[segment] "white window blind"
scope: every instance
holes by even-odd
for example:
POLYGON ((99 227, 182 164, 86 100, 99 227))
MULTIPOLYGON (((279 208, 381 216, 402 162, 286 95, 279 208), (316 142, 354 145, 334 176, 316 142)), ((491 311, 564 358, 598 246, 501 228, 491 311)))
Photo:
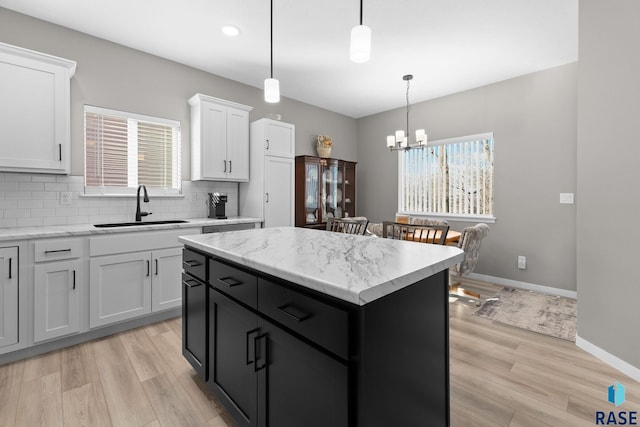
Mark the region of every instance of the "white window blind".
POLYGON ((180 123, 176 121, 111 110, 85 105, 85 192, 91 194, 128 194, 134 192, 138 185, 144 184, 148 188, 154 188, 156 194, 179 194, 181 189, 180 152, 180 123))
POLYGON ((494 174, 493 133, 482 134, 431 142, 422 150, 410 150, 400 152, 399 185, 399 211, 403 213, 482 217, 493 218, 494 174))

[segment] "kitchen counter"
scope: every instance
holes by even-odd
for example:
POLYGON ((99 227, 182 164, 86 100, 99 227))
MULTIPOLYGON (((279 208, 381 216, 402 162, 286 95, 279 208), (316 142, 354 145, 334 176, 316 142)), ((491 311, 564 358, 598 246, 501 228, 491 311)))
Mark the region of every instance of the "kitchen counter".
POLYGON ((410 285, 444 270, 461 261, 463 257, 463 250, 453 247, 330 232, 305 228, 279 227, 238 231, 231 233, 221 233, 179 237, 180 241, 193 248, 323 293, 357 305, 363 305, 410 285))
POLYGON ((197 218, 186 219, 187 223, 161 224, 104 228, 98 228, 91 224, 62 225, 56 226, 21 227, 9 228, 0 228, 0 242, 44 238, 98 235, 147 231, 168 230, 186 228, 191 228, 215 225, 228 225, 250 223, 260 223, 264 220, 260 218, 238 217, 225 219, 197 218))

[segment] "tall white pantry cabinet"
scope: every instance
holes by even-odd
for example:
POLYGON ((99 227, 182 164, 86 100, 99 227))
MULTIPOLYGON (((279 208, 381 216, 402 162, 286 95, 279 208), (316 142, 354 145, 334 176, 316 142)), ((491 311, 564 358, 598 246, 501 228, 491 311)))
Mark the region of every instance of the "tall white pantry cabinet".
POLYGON ((243 216, 259 217, 264 219, 264 227, 294 226, 295 168, 295 125, 264 118, 250 123, 250 178, 248 182, 240 184, 239 192, 240 196, 240 211, 243 216))

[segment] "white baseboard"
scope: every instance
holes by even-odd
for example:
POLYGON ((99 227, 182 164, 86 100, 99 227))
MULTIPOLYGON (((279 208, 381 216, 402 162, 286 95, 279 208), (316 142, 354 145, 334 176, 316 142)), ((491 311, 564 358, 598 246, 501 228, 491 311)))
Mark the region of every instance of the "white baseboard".
POLYGON ((559 288, 555 288, 531 283, 497 277, 474 273, 468 275, 469 278, 479 280, 513 288, 523 289, 546 294, 565 297, 575 299, 577 299, 577 292, 559 288))
POLYGON ((576 335, 576 346, 582 349, 631 378, 640 383, 640 369, 611 354, 586 340, 576 335))

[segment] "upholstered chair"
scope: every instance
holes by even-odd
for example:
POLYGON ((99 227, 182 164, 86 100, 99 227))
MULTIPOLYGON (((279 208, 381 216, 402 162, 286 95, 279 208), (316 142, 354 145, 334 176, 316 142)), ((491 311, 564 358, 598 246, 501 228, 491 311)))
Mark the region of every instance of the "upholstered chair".
POLYGON ((474 270, 477 264, 482 240, 489 233, 489 226, 483 223, 479 223, 474 226, 464 228, 457 246, 464 251, 464 257, 462 261, 450 268, 451 279, 450 280, 450 291, 459 295, 463 295, 480 298, 479 294, 460 287, 460 282, 459 278, 466 276, 474 270), (455 277, 459 280, 454 281, 455 277))

